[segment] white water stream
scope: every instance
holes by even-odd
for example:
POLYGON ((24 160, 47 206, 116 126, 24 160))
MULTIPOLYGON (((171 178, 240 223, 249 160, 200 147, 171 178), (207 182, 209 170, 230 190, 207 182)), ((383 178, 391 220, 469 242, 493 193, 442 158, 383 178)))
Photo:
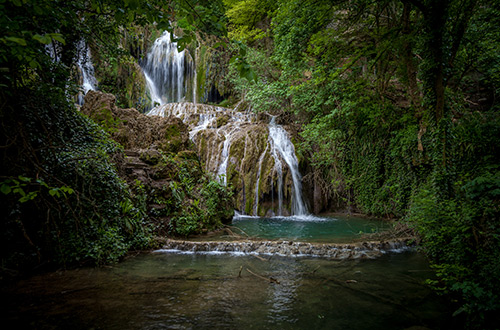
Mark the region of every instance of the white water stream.
POLYGON ((90 49, 85 42, 81 40, 78 45, 78 55, 77 64, 80 70, 82 77, 82 85, 83 93, 78 95, 78 104, 83 105, 83 96, 90 90, 97 90, 98 83, 95 74, 94 68, 91 59, 91 54, 90 49))
POLYGON ((240 103, 233 110, 209 105, 184 102, 187 98, 197 98, 196 88, 191 92, 189 84, 196 85, 196 73, 192 57, 184 50, 179 53, 176 43, 171 41, 169 32, 165 32, 154 43, 141 65, 145 75, 153 109, 147 114, 166 117, 171 116, 179 117, 189 126, 191 139, 197 145, 199 155, 207 170, 227 185, 230 175, 234 178, 235 172, 239 173, 238 182, 231 182, 242 187, 232 187, 241 191, 239 211, 256 214, 269 213, 280 216, 288 214, 296 216, 304 216, 308 214, 307 208, 303 200, 301 179, 294 147, 286 130, 275 122, 275 118, 271 119, 265 131, 266 124, 256 120, 256 115, 247 108, 240 110, 240 103), (266 197, 267 199, 267 210, 259 210, 266 197), (264 185, 268 188, 260 192, 261 180, 266 180, 264 185), (263 171, 263 163, 274 166, 263 171), (277 208, 274 203, 277 194, 277 208), (260 137, 267 134, 267 139, 260 137))
MULTIPOLYGON (((292 215, 303 215, 307 214, 307 209, 303 201, 302 194, 301 175, 298 169, 298 161, 295 154, 294 146, 289 137, 287 132, 280 126, 275 123, 275 117, 272 117, 269 127, 269 137, 272 142, 271 146, 285 161, 291 173, 293 182, 292 207, 292 215)), ((278 191, 282 191, 281 186, 278 191)))
POLYGON ((185 100, 189 82, 192 78, 194 65, 193 60, 189 53, 185 50, 179 51, 177 47, 177 43, 171 41, 169 32, 165 31, 160 38, 156 39, 152 47, 147 54, 141 65, 145 76, 148 90, 150 94, 151 102, 151 106, 160 105, 171 102, 179 102, 185 100))
POLYGON ((288 214, 295 216, 307 216, 308 212, 302 196, 302 178, 298 168, 298 162, 293 144, 287 131, 281 126, 276 124, 275 118, 271 118, 269 125, 256 121, 255 115, 246 111, 238 111, 210 105, 183 102, 179 103, 170 103, 155 107, 147 114, 165 117, 174 116, 182 119, 189 127, 191 140, 198 145, 200 157, 205 164, 205 168, 219 178, 224 184, 228 184, 228 170, 230 164, 238 168, 242 177, 246 174, 241 172, 247 162, 251 163, 251 167, 256 169, 253 179, 249 182, 244 183, 246 191, 245 196, 252 196, 253 200, 249 212, 255 215, 259 214, 259 204, 262 200, 262 193, 259 188, 262 180, 270 180, 267 176, 272 175, 277 182, 271 189, 271 198, 278 203, 272 215, 282 216, 288 214), (285 175, 290 175, 292 183, 291 196, 285 196, 285 175), (267 139, 260 149, 256 147, 258 143, 250 140, 262 134, 267 134, 267 139), (264 161, 272 157, 273 166, 271 172, 263 173, 262 168, 264 161), (237 147, 244 150, 238 154, 241 159, 235 159, 237 153, 231 151, 235 143, 237 147), (247 151, 251 145, 259 155, 248 156, 252 153, 247 151), (285 198, 291 198, 291 203, 285 206, 285 198), (261 133, 255 133, 259 128, 261 133), (261 130, 267 126, 267 130, 261 130))

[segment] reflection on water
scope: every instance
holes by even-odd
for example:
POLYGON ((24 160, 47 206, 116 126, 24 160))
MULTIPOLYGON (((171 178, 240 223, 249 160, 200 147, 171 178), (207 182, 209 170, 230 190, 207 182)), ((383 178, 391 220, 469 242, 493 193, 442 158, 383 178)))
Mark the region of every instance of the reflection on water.
POLYGON ((7 303, 2 312, 3 324, 16 324, 18 328, 28 327, 42 329, 248 329, 403 329, 413 326, 423 326, 435 329, 448 325, 446 316, 448 311, 443 303, 421 283, 432 274, 424 258, 414 251, 397 254, 388 254, 376 260, 350 260, 340 261, 312 258, 298 258, 218 255, 180 254, 167 253, 141 255, 127 260, 113 267, 100 269, 84 269, 52 273, 23 280, 15 285, 2 288, 2 299, 7 303))
POLYGON ((249 236, 265 239, 274 239, 297 240, 312 242, 333 242, 340 243, 351 242, 354 238, 359 237, 363 233, 373 233, 388 230, 392 225, 382 220, 343 216, 329 217, 304 216, 302 217, 283 217, 261 218, 238 216, 233 219, 233 225, 243 233, 249 236))

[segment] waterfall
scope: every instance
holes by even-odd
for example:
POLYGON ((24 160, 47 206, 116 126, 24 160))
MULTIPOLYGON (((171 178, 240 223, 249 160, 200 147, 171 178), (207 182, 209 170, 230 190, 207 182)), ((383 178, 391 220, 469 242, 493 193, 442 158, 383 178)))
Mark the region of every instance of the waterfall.
POLYGON ((264 122, 246 109, 229 109, 203 104, 196 104, 188 102, 170 103, 155 107, 147 114, 165 117, 176 116, 189 126, 189 135, 195 146, 205 169, 227 185, 230 180, 237 192, 236 197, 239 212, 245 214, 290 215, 303 216, 308 214, 302 195, 301 175, 298 168, 298 161, 289 135, 283 127, 277 124, 274 117, 268 122, 264 122))
POLYGON ((189 102, 163 104, 152 109, 148 114, 165 117, 176 116, 189 126, 189 135, 195 146, 205 169, 227 185, 230 178, 236 192, 236 198, 239 212, 246 214, 286 215, 303 216, 308 214, 302 195, 301 175, 298 168, 298 161, 289 135, 283 127, 277 124, 273 116, 269 122, 264 122, 246 107, 238 105, 235 109, 230 109, 203 104, 197 104, 189 102))
POLYGON ((188 86, 191 82, 193 74, 193 60, 189 53, 185 50, 178 52, 177 43, 171 41, 169 32, 165 31, 154 43, 141 64, 146 80, 147 87, 149 91, 151 99, 151 106, 162 105, 167 103, 184 101, 187 95, 188 86))
POLYGON ((91 57, 90 49, 85 42, 81 40, 78 45, 78 55, 77 64, 80 70, 82 77, 82 83, 83 95, 81 94, 78 95, 78 104, 83 105, 83 96, 90 90, 96 90, 98 85, 97 80, 94 73, 94 68, 92 64, 91 57))
POLYGON ((266 124, 258 120, 254 114, 247 111, 238 111, 210 105, 182 102, 180 103, 170 103, 153 108, 147 115, 155 115, 164 117, 173 116, 180 118, 189 126, 190 138, 197 147, 200 159, 204 164, 204 168, 220 179, 222 183, 228 184, 228 179, 238 173, 242 186, 236 187, 240 195, 238 205, 243 205, 239 212, 256 215, 260 213, 282 216, 289 214, 296 216, 301 216, 309 214, 302 196, 301 175, 298 168, 298 162, 293 144, 289 135, 283 127, 277 124, 274 117, 266 124), (268 202, 267 207, 259 211, 262 202, 268 202), (261 187, 261 180, 266 180, 261 187), (291 194, 284 194, 287 190, 291 194))
MULTIPOLYGON (((292 201, 292 215, 307 215, 307 209, 303 201, 302 194, 301 176, 298 167, 298 161, 295 155, 295 149, 286 131, 280 126, 275 123, 275 117, 272 117, 269 126, 269 137, 272 142, 271 145, 273 152, 280 155, 285 161, 291 173, 293 182, 292 201)), ((282 186, 282 180, 277 182, 282 186)), ((278 191, 282 191, 281 186, 278 191)), ((279 169, 281 170, 281 165, 279 165, 279 169)), ((279 157, 275 157, 276 160, 279 157)))
MULTIPOLYGON (((283 214, 283 174, 282 163, 276 147, 272 146, 271 151, 272 156, 274 160, 274 170, 277 174, 277 181, 278 205, 278 216, 282 216, 283 214)), ((273 141, 269 135, 269 143, 273 145, 273 141)), ((274 194, 273 197, 272 195, 274 204, 274 194)), ((271 191, 274 192, 274 189, 271 191)))
POLYGON ((221 155, 223 160, 220 164, 217 174, 217 175, 224 184, 225 185, 227 185, 227 167, 229 159, 230 154, 229 153, 231 145, 231 141, 233 134, 238 128, 238 126, 235 126, 229 131, 225 133, 225 139, 223 145, 222 153, 221 155))
MULTIPOLYGON (((197 79, 198 79, 196 67, 194 67, 193 70, 194 74, 193 81, 193 103, 196 104, 197 102, 198 83, 197 79)), ((197 47, 195 51, 195 58, 197 62, 199 58, 199 47, 197 47)))

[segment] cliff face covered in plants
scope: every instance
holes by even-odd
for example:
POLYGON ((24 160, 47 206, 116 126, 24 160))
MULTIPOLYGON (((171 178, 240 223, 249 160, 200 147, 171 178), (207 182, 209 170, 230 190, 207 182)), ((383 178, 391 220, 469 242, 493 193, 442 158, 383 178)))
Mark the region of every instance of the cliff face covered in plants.
POLYGON ((435 287, 461 301, 456 315, 468 315, 469 327, 485 327, 499 308, 498 273, 499 193, 498 141, 500 122, 498 99, 500 62, 497 55, 499 49, 498 4, 492 1, 353 1, 336 3, 329 1, 231 1, 226 1, 229 32, 247 46, 241 55, 244 60, 234 66, 235 71, 246 72, 248 77, 258 76, 250 81, 229 75, 237 92, 249 102, 255 111, 273 114, 285 121, 301 125, 298 142, 299 158, 307 159, 309 164, 304 179, 314 197, 316 212, 335 204, 364 213, 405 219, 421 235, 423 248, 438 271, 439 280, 432 282, 435 287))
POLYGON ((222 184, 214 180, 203 169, 189 137, 187 126, 179 119, 175 117, 163 118, 141 114, 135 109, 121 109, 115 106, 115 96, 89 90, 86 96, 81 112, 87 115, 110 132, 110 137, 124 147, 124 154, 117 155, 114 160, 119 174, 127 183, 136 198, 141 199, 143 210, 154 228, 154 233, 161 236, 174 235, 185 236, 219 228, 223 224, 231 221, 234 209, 231 197, 222 184))
POLYGON ((264 115, 258 116, 243 107, 237 107, 230 109, 208 105, 188 103, 169 103, 151 110, 148 115, 170 118, 174 116, 180 119, 189 126, 190 137, 196 146, 196 150, 205 169, 216 177, 233 192, 236 211, 242 214, 258 216, 304 215, 308 213, 302 193, 301 175, 299 171, 299 164, 295 154, 295 149, 288 132, 281 126, 276 124, 274 117, 264 115))

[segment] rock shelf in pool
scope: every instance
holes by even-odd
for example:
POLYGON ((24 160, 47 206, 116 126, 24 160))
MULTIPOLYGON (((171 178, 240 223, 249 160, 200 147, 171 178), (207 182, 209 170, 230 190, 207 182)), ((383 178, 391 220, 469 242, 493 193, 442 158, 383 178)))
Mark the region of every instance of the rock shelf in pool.
POLYGON ((388 241, 373 241, 345 244, 329 244, 286 241, 258 241, 252 240, 230 241, 212 241, 206 242, 179 240, 168 239, 162 249, 154 251, 157 252, 212 253, 247 254, 255 254, 304 257, 320 257, 332 259, 371 259, 376 258, 387 252, 391 251, 395 252, 404 250, 414 246, 414 239, 410 238, 401 238, 388 241))

